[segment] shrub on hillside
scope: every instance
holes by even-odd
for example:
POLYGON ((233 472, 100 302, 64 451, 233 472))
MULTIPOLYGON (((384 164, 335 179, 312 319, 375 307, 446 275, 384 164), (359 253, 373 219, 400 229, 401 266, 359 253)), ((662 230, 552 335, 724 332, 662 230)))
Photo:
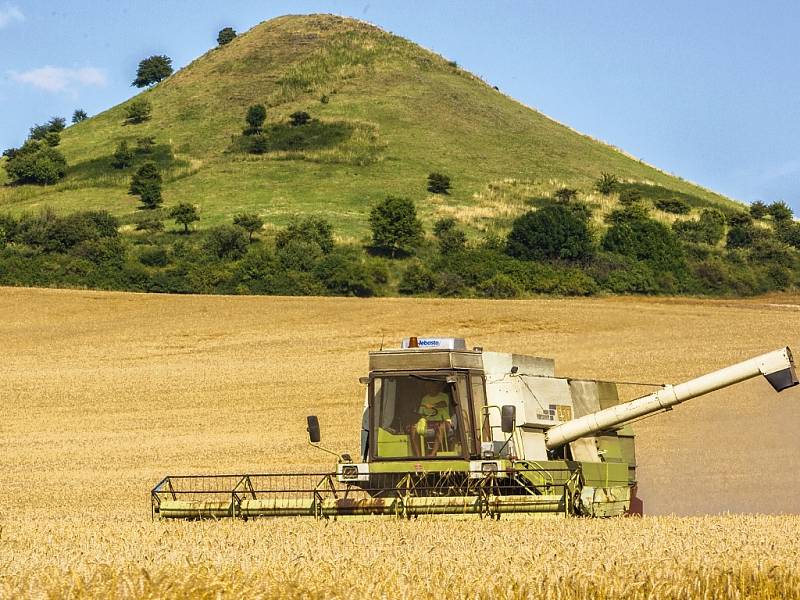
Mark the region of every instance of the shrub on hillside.
POLYGON ((754 219, 763 219, 768 213, 768 208, 765 202, 759 201, 755 201, 750 205, 749 210, 750 216, 754 219))
POLYGON ((264 224, 263 220, 258 213, 241 213, 234 216, 233 223, 247 231, 249 242, 252 242, 253 234, 261 230, 264 224))
POLYGON ((290 115, 290 123, 292 127, 299 127, 305 125, 311 121, 311 117, 308 112, 302 111, 296 111, 290 115))
POLYGON ((143 136, 136 139, 136 153, 139 154, 149 155, 153 152, 155 145, 155 137, 151 136, 143 136))
POLYGON ((468 249, 461 252, 441 255, 429 266, 436 272, 445 272, 456 273, 463 279, 466 286, 472 287, 502 271, 507 264, 520 262, 499 252, 480 249, 468 249))
POLYGON ((104 237, 95 239, 88 239, 80 242, 71 249, 71 253, 76 256, 91 262, 96 265, 107 268, 112 267, 117 269, 121 268, 125 260, 126 254, 126 250, 124 245, 120 239, 116 237, 104 237))
POLYGON ((236 277, 239 283, 245 285, 253 293, 268 293, 278 272, 282 270, 274 252, 267 245, 251 245, 242 259, 239 263, 236 277))
POLYGON ((609 195, 615 190, 619 182, 618 178, 614 174, 603 172, 600 177, 595 183, 595 189, 603 195, 609 195))
POLYGON ((646 263, 638 261, 619 255, 603 253, 602 258, 594 262, 592 271, 601 288, 616 294, 653 294, 661 292, 652 268, 646 263))
POLYGON ((169 257, 165 248, 158 246, 149 246, 151 247, 146 247, 140 250, 139 258, 139 262, 147 266, 154 267, 163 267, 169 264, 169 257))
POLYGON ((776 224, 776 228, 775 232, 778 239, 800 251, 800 223, 789 221, 783 221, 776 224))
POLYGON ((795 268, 798 264, 796 253, 786 244, 772 237, 762 237, 754 241, 750 249, 750 259, 753 263, 761 265, 779 265, 788 268, 795 268))
POLYGON ((249 126, 243 131, 244 135, 234 137, 231 146, 231 150, 255 154, 262 154, 270 152, 279 152, 296 153, 306 151, 333 148, 349 139, 355 130, 353 124, 341 121, 335 122, 325 122, 313 119, 303 126, 295 127, 288 123, 275 123, 261 129, 255 130, 249 126))
POLYGON ((142 60, 138 65, 136 77, 132 83, 132 86, 141 87, 151 86, 161 81, 173 73, 170 57, 163 55, 154 55, 142 60))
POLYGON ((399 293, 407 295, 422 294, 431 292, 435 287, 435 277, 431 270, 425 265, 418 261, 414 261, 405 270, 399 283, 398 288, 399 293))
POLYGON ((782 201, 775 201, 768 206, 767 209, 768 214, 772 217, 775 222, 790 221, 793 217, 792 209, 788 205, 788 204, 782 201))
POLYGON ((146 213, 138 217, 135 222, 135 231, 145 231, 149 233, 156 233, 164 230, 164 224, 160 214, 152 214, 146 213))
POLYGON ((567 296, 586 296, 595 294, 600 289, 592 276, 581 268, 559 266, 547 263, 514 261, 504 268, 504 272, 522 287, 526 291, 532 293, 556 294, 567 296))
POLYGON ((507 251, 509 255, 525 260, 540 260, 555 259, 571 261, 583 261, 590 257, 594 250, 591 233, 587 219, 566 206, 559 204, 552 204, 524 214, 515 220, 507 239, 507 251))
POLYGON ((15 238, 17 233, 18 223, 17 219, 12 215, 8 213, 0 213, 0 250, 8 243, 11 243, 15 238))
POLYGON ((237 34, 235 30, 231 27, 225 27, 218 32, 217 41, 218 45, 222 46, 226 45, 235 39, 237 34))
POLYGON ((680 239, 694 243, 703 243, 711 245, 715 245, 720 242, 725 233, 725 228, 726 218, 718 209, 704 209, 701 213, 698 220, 677 221, 671 226, 680 239))
POLYGON ((411 199, 389 196, 373 208, 370 213, 370 223, 373 247, 377 250, 388 253, 393 259, 399 254, 410 254, 422 240, 423 231, 421 222, 417 217, 415 206, 411 199))
POLYGON ((219 225, 208 230, 204 246, 207 253, 214 257, 225 260, 233 260, 243 257, 249 244, 246 233, 242 228, 231 225, 219 225))
POLYGON ((787 268, 781 265, 756 265, 740 260, 735 252, 724 257, 720 256, 713 256, 692 265, 693 275, 697 282, 697 289, 700 293, 731 294, 738 296, 758 294, 785 287, 792 275, 787 268))
POLYGON ((43 141, 49 146, 54 148, 60 144, 60 134, 57 132, 51 131, 44 136, 43 141))
POLYGON ((486 298, 505 299, 518 298, 522 293, 522 288, 514 279, 507 275, 500 273, 490 278, 479 283, 476 290, 478 294, 486 298))
POLYGON ((561 203, 565 204, 569 204, 577 200, 577 189, 564 187, 561 187, 554 192, 553 197, 555 201, 561 203))
POLYGON ((726 242, 727 249, 748 248, 754 244, 756 240, 768 235, 766 231, 759 228, 754 225, 748 213, 738 213, 729 217, 728 221, 730 226, 727 233, 726 242))
POLYGON ((65 158, 58 150, 50 146, 44 141, 27 140, 21 148, 15 149, 4 165, 7 173, 12 182, 18 184, 29 184, 51 185, 56 183, 66 175, 67 165, 65 158))
POLYGON ((133 164, 134 156, 133 150, 129 148, 127 141, 123 140, 118 143, 118 144, 112 156, 111 165, 116 169, 123 169, 129 167, 133 164))
POLYGON ((75 124, 79 123, 87 119, 88 115, 85 110, 81 109, 77 109, 73 112, 72 119, 72 123, 75 124))
POLYGON ((248 127, 244 129, 244 135, 256 135, 260 133, 264 122, 266 118, 266 107, 262 104, 258 104, 256 105, 252 105, 248 108, 245 119, 248 127))
POLYGON ((658 272, 672 272, 681 271, 686 267, 683 252, 677 237, 672 230, 661 223, 642 215, 636 211, 624 210, 617 215, 603 237, 602 246, 604 250, 646 262, 658 272))
POLYGON ((466 247, 466 234, 461 230, 457 228, 457 221, 451 217, 445 217, 436 221, 434 225, 434 234, 438 240, 440 253, 444 255, 452 254, 463 251, 466 247))
POLYGON ((669 213, 681 215, 688 214, 691 210, 690 205, 685 201, 679 198, 659 198, 654 201, 655 207, 659 210, 669 213))
POLYGON ((154 209, 161 205, 162 201, 161 191, 162 183, 162 178, 157 166, 154 162, 148 161, 141 166, 132 177, 128 193, 139 197, 145 208, 154 209))
POLYGON ((314 216, 309 216, 303 218, 293 217, 284 229, 277 234, 275 240, 276 246, 279 250, 293 241, 307 242, 315 244, 319 249, 321 253, 328 253, 332 251, 334 247, 333 230, 332 225, 325 218, 314 216))
POLYGON ((13 228, 13 236, 11 240, 39 249, 45 252, 66 252, 85 241, 118 237, 118 221, 106 211, 86 211, 76 212, 63 217, 58 215, 51 208, 45 208, 36 214, 27 214, 22 216, 13 228))
POLYGON ((613 225, 627 222, 632 220, 649 219, 650 212, 647 206, 638 203, 620 208, 614 209, 604 217, 604 221, 609 225, 613 225))
POLYGON ((728 214, 726 218, 729 226, 746 225, 752 224, 753 220, 752 216, 748 212, 740 211, 735 211, 728 214))
POLYGON ((53 133, 58 134, 64 130, 66 125, 66 120, 61 117, 52 117, 46 124, 36 124, 29 129, 29 140, 45 140, 49 134, 53 133))
POLYGON ((638 204, 642 201, 642 196, 638 189, 632 188, 624 188, 619 194, 619 202, 623 207, 627 207, 638 204))
POLYGON ((449 176, 438 172, 433 172, 428 175, 427 184, 427 189, 430 193, 439 194, 449 194, 451 187, 451 181, 449 176))
POLYGON ((264 154, 270 150, 270 142, 269 138, 265 135, 261 134, 256 134, 251 137, 249 152, 256 154, 264 154))
POLYGON ((468 291, 468 287, 464 279, 460 274, 447 271, 445 271, 438 274, 435 291, 436 290, 437 295, 444 297, 461 297, 467 295, 468 291))
POLYGON ((325 256, 318 262, 314 269, 314 275, 330 292, 336 295, 367 297, 375 296, 377 292, 377 285, 365 264, 363 255, 354 249, 340 248, 325 256))
POLYGON ((311 272, 319 261, 325 254, 317 243, 312 240, 297 238, 292 238, 277 247, 276 253, 281 266, 284 270, 288 270, 302 272, 311 272))
POLYGON ((138 124, 150 119, 152 111, 152 104, 147 100, 142 98, 131 101, 125 108, 126 124, 138 124))

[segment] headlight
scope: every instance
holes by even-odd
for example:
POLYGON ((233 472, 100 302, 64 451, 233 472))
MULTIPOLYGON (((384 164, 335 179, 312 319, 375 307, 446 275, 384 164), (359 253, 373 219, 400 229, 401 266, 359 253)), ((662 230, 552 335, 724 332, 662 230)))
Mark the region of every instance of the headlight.
POLYGON ((357 479, 359 474, 358 467, 355 465, 344 465, 341 472, 342 479, 357 479))

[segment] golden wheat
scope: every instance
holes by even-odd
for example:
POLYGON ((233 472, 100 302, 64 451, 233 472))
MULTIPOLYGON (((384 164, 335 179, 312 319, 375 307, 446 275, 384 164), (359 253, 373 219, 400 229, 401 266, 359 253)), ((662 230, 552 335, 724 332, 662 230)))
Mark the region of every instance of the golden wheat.
MULTIPOLYGON (((597 597, 601 598, 800 597, 800 516, 667 516, 593 521, 542 518, 492 521, 447 519, 317 522, 299 519, 246 522, 150 522, 148 491, 164 474, 330 468, 329 459, 306 444, 304 415, 319 414, 326 446, 356 453, 366 351, 410 333, 464 335, 472 345, 555 357, 560 374, 641 381, 676 381, 785 344, 800 347, 800 298, 786 296, 745 301, 704 301, 685 299, 632 299, 481 301, 167 296, 0 288, 0 325, 4 346, 0 507, 0 597, 255 597, 338 598, 369 595, 391 598, 597 597)), ((647 513, 694 515, 724 511, 800 513, 800 488, 794 475, 800 466, 800 394, 793 390, 776 397, 765 383, 756 380, 636 424, 640 487, 647 513)))

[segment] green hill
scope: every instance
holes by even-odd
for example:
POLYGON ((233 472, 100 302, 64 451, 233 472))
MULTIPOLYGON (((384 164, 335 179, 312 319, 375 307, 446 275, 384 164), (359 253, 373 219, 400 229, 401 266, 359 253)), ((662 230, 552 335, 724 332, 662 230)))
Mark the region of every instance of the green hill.
POLYGON ((126 193, 132 170, 116 170, 109 165, 113 151, 122 139, 133 144, 141 136, 154 136, 165 167, 165 207, 184 201, 200 205, 200 228, 229 221, 236 212, 251 210, 261 213, 269 225, 283 225, 292 214, 313 212, 330 220, 339 236, 361 238, 366 234, 368 208, 388 194, 412 197, 425 221, 441 215, 455 215, 471 232, 503 229, 536 198, 564 185, 578 188, 586 198, 607 209, 610 201, 590 192, 600 172, 610 172, 625 180, 652 184, 681 195, 695 206, 741 207, 738 203, 646 165, 610 146, 580 134, 523 105, 440 56, 367 23, 329 15, 284 16, 260 24, 223 47, 213 49, 156 86, 136 96, 151 101, 153 118, 139 125, 125 125, 125 109, 133 99, 64 130, 60 147, 70 165, 66 178, 54 186, 5 186, 0 189, 0 209, 17 213, 48 205, 63 213, 83 209, 108 209, 125 223, 133 221, 138 201, 126 193), (316 120, 322 134, 303 148, 253 155, 235 150, 247 107, 258 102, 267 105, 267 125, 280 129, 294 111, 306 111, 316 120), (448 197, 427 194, 425 177, 434 170, 450 175, 454 187, 448 197))

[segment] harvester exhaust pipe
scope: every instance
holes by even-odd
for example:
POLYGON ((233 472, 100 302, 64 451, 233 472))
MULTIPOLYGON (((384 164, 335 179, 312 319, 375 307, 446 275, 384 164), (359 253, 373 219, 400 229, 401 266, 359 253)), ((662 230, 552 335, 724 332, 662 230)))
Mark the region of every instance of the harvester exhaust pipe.
POLYGON ((551 450, 588 435, 615 427, 652 413, 668 409, 685 401, 752 378, 762 374, 778 393, 799 383, 790 349, 785 347, 780 349, 713 372, 674 386, 669 385, 649 395, 562 423, 548 430, 545 439, 546 447, 551 450))

